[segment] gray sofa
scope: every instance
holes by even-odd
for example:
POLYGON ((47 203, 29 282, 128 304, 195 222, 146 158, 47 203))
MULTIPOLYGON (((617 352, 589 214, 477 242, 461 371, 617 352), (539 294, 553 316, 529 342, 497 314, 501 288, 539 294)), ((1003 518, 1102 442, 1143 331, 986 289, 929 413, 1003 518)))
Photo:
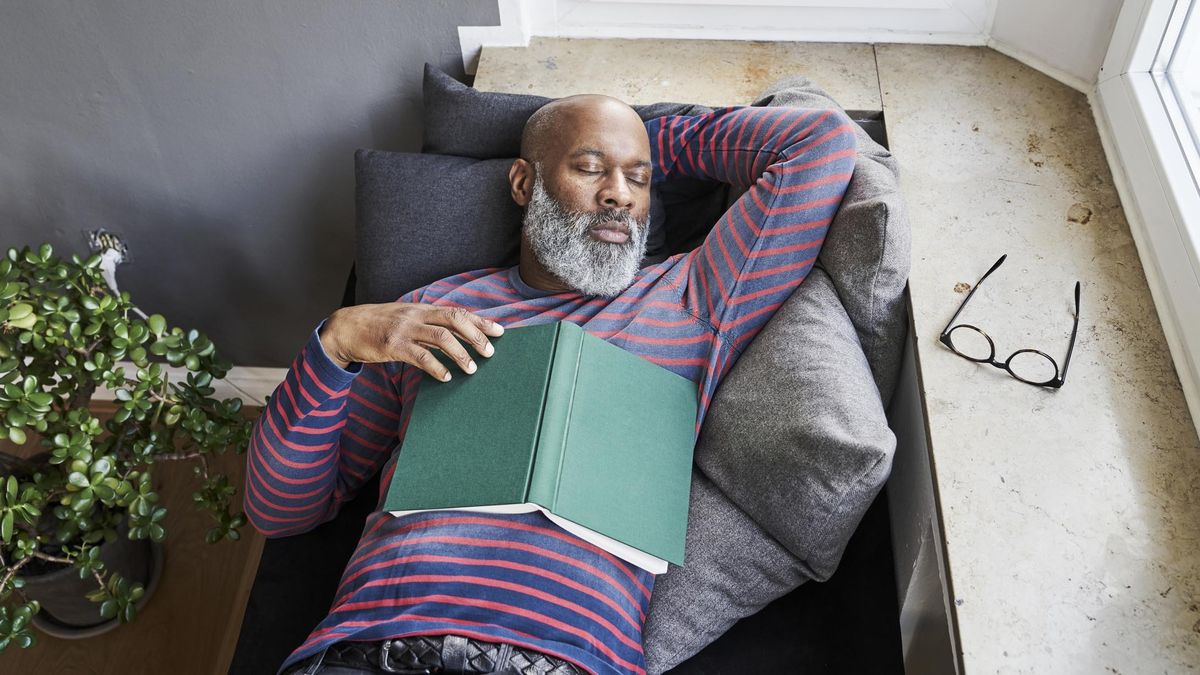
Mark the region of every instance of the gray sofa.
MULTIPOLYGON (((810 581, 825 581, 833 575, 855 530, 887 479, 896 442, 883 414, 896 383, 907 321, 904 294, 909 265, 909 232, 898 187, 896 163, 884 147, 861 132, 855 172, 814 270, 747 348, 716 393, 697 445, 685 564, 657 578, 643 640, 649 673, 665 672, 699 652, 740 621, 810 581)), ((360 151, 357 156, 358 216, 355 296, 359 302, 388 301, 443 276, 485 266, 515 264, 519 218, 502 178, 516 153, 523 123, 547 98, 479 92, 427 67, 425 87, 425 154, 360 151)), ((322 586, 311 576, 329 575, 335 560, 303 580, 318 608, 294 609, 297 572, 292 568, 299 553, 319 545, 344 564, 368 506, 353 504, 339 518, 306 535, 268 542, 252 594, 232 672, 253 672, 276 656, 255 659, 253 643, 274 614, 274 643, 296 645, 321 617, 322 586), (298 637, 281 637, 280 617, 298 637)), ((657 193, 648 263, 696 246, 733 196, 721 185, 678 182, 657 193)), ((796 77, 773 86, 754 104, 825 108, 838 105, 812 82, 796 77)), ((643 117, 701 112, 706 108, 685 104, 659 104, 638 108, 643 117)))

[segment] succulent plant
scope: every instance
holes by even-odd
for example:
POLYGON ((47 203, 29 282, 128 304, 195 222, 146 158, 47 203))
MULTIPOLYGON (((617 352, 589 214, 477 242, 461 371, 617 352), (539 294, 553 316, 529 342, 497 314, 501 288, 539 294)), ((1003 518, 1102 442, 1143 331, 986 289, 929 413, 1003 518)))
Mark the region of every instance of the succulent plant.
POLYGON ((31 458, 0 452, 0 651, 12 643, 26 648, 35 640, 29 626, 39 604, 23 594, 24 576, 71 564, 83 579, 94 578, 98 588, 86 596, 97 603, 97 618, 133 621, 143 586, 106 569, 98 547, 118 537, 118 526, 126 518, 129 539, 164 540, 166 510, 154 485, 154 465, 163 460, 194 462, 194 504, 210 512, 214 520, 206 541, 237 540, 246 516, 230 509, 236 492, 226 476, 209 469, 210 457, 230 450, 245 453, 253 424, 241 412, 241 399, 214 400, 212 382, 225 376, 230 366, 219 358, 211 341, 199 331, 170 327, 160 314, 145 316, 131 302, 128 292, 115 292, 103 278, 100 255, 62 260, 47 243, 39 248, 10 249, 0 263, 0 434, 16 445, 39 442, 45 452, 31 458), (94 415, 88 404, 99 387, 115 392, 114 411, 108 420, 94 415))

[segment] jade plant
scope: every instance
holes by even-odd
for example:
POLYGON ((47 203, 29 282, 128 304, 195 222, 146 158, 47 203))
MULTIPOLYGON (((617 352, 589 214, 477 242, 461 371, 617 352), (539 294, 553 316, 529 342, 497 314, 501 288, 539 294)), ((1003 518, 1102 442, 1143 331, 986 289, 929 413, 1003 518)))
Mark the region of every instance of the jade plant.
POLYGON ((205 540, 238 539, 245 514, 231 510, 235 489, 226 476, 209 467, 212 456, 231 450, 244 454, 253 424, 241 412, 241 399, 214 400, 213 381, 224 377, 230 366, 219 358, 212 342, 198 331, 171 327, 160 314, 146 316, 102 273, 102 256, 58 258, 48 244, 36 249, 10 249, 0 263, 0 437, 8 437, 8 452, 0 448, 0 651, 14 643, 24 648, 35 642, 29 623, 40 606, 23 591, 27 577, 73 566, 82 580, 93 579, 97 587, 86 596, 97 604, 97 620, 133 621, 144 587, 104 567, 99 548, 126 530, 128 539, 164 541, 166 510, 155 487, 154 468, 159 461, 176 460, 194 464, 194 504, 212 514, 213 524, 205 540), (112 392, 111 416, 95 412, 89 404, 98 388, 112 392))

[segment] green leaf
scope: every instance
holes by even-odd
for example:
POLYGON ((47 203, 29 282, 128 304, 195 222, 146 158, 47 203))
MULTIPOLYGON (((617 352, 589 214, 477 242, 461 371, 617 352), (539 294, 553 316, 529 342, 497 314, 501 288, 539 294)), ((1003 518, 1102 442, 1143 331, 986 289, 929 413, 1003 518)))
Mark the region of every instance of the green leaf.
POLYGON ((152 333, 157 337, 161 335, 165 329, 166 325, 165 319, 162 315, 154 314, 147 319, 147 322, 152 333))
POLYGON ((132 396, 128 390, 124 388, 118 388, 115 393, 117 400, 122 401, 130 401, 132 398, 132 396))
POLYGON ((111 462, 106 458, 99 458, 92 466, 92 472, 95 474, 106 475, 112 470, 111 462))
POLYGON ((7 479, 6 484, 6 491, 9 499, 9 503, 13 503, 17 496, 18 490, 18 482, 15 476, 10 475, 7 479))
POLYGON ((198 357, 194 354, 188 354, 185 360, 185 364, 188 369, 192 371, 197 371, 200 367, 200 362, 198 357))
POLYGON ((39 256, 43 262, 48 261, 54 251, 52 247, 49 243, 45 243, 40 246, 39 252, 39 256))
POLYGON ((81 303, 84 307, 86 309, 93 312, 97 311, 100 307, 99 303, 96 299, 91 296, 83 296, 81 303))
POLYGON ((19 303, 12 305, 9 309, 8 321, 13 322, 18 321, 33 314, 33 307, 26 303, 19 303))
POLYGON ((13 511, 9 510, 5 512, 2 520, 0 520, 0 538, 7 544, 11 539, 13 530, 14 518, 13 511))
POLYGON ((24 445, 27 439, 25 431, 23 429, 16 427, 10 427, 8 430, 8 438, 14 443, 18 445, 24 445))
POLYGON ((101 603, 100 612, 102 618, 110 619, 116 616, 117 612, 117 601, 110 599, 101 603))
POLYGON ((28 420, 28 416, 18 408, 11 408, 8 412, 6 417, 10 426, 18 427, 25 426, 28 420))
POLYGON ((87 488, 90 484, 88 478, 81 472, 76 471, 70 473, 68 477, 68 481, 70 484, 80 488, 87 488))

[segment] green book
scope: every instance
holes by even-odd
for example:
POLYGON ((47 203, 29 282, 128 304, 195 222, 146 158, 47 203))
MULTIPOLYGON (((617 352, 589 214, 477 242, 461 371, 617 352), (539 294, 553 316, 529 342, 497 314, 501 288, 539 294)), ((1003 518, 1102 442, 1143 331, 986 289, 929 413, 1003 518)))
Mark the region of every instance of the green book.
POLYGON ((443 383, 424 374, 383 507, 396 515, 429 510, 468 510, 512 513, 540 510, 564 529, 656 575, 666 572, 668 562, 683 565, 699 389, 694 382, 592 335, 571 322, 512 328, 494 340, 495 355, 477 360, 477 372, 468 375, 456 369, 452 381, 443 383))

